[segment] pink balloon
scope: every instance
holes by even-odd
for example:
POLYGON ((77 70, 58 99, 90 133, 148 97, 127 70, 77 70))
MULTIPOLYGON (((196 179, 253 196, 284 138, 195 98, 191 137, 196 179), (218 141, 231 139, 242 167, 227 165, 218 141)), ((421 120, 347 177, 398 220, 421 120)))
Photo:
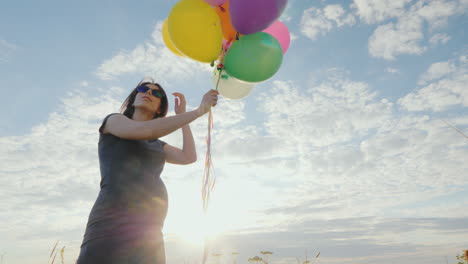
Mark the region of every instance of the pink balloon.
POLYGON ((263 31, 264 32, 269 34, 276 38, 279 42, 282 48, 283 54, 285 54, 288 49, 290 45, 290 33, 286 25, 278 20, 273 23, 273 24, 263 31))
POLYGON ((225 3, 227 1, 225 0, 203 0, 207 3, 212 6, 219 6, 225 3))

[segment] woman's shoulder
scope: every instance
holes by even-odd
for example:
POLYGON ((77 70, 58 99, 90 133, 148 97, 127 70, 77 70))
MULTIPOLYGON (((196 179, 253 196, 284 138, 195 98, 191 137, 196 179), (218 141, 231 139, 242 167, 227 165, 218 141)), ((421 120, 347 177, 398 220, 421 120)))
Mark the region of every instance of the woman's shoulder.
POLYGON ((100 127, 99 128, 99 133, 102 134, 103 134, 104 129, 108 119, 110 119, 108 118, 114 115, 124 115, 120 113, 110 113, 112 114, 107 114, 109 115, 105 116, 102 122, 100 127))

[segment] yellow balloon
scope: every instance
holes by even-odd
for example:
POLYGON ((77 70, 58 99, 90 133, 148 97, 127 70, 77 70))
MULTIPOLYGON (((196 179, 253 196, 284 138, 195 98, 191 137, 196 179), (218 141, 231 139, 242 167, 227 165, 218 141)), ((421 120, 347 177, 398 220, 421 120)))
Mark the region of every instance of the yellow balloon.
POLYGON ((162 33, 164 42, 169 49, 176 55, 184 57, 184 56, 175 46, 170 38, 168 30, 168 24, 167 19, 166 19, 163 24, 163 26, 162 33))
POLYGON ((172 9, 168 18, 168 30, 170 38, 177 49, 186 56, 198 61, 210 63, 214 61, 218 58, 222 45, 223 34, 220 20, 214 8, 202 0, 180 0, 172 9))

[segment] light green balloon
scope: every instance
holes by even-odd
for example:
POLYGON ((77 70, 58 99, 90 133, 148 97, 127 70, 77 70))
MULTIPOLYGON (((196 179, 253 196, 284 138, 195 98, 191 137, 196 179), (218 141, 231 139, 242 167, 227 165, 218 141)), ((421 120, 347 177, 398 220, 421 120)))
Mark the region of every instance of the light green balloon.
POLYGON ((283 57, 283 53, 280 43, 271 35, 263 32, 259 32, 254 34, 241 36, 239 40, 234 42, 225 56, 224 65, 226 72, 231 76, 243 81, 250 82, 260 82, 268 79, 274 75, 279 69, 281 65, 283 57))

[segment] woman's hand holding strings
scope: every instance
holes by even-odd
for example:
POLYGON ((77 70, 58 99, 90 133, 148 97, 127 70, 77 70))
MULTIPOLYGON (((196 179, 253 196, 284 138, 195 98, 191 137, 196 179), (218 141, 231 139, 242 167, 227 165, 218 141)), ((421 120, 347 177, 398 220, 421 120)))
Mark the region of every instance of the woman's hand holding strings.
POLYGON ((201 102, 200 105, 197 110, 198 110, 199 116, 201 116, 205 114, 210 111, 211 107, 212 107, 216 106, 218 98, 219 92, 215 90, 211 89, 213 90, 208 91, 203 97, 201 102))

